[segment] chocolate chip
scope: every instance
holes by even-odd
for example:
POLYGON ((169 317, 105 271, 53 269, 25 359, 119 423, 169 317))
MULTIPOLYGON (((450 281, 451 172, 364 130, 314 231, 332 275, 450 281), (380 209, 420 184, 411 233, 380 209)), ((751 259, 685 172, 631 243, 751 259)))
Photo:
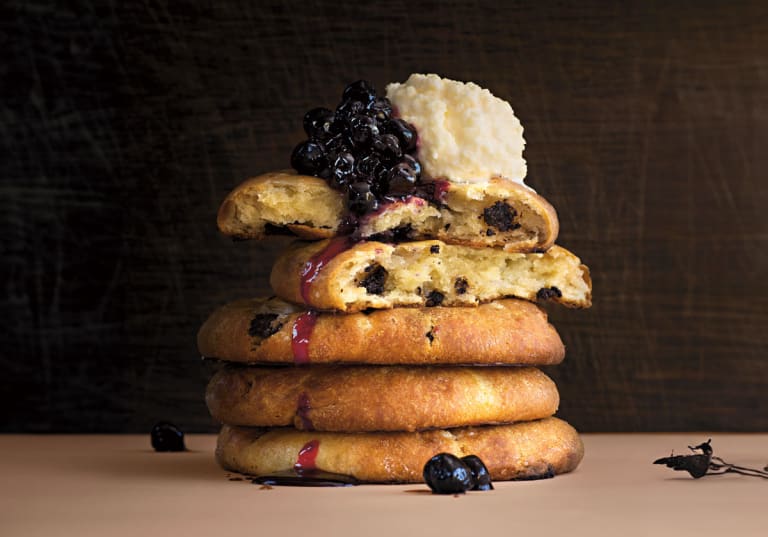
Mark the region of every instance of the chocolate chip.
POLYGON ((446 296, 436 290, 433 290, 427 295, 426 306, 429 307, 439 306, 443 301, 446 296))
POLYGON ((468 281, 464 277, 460 277, 455 280, 454 287, 457 294, 465 294, 469 286, 468 281))
POLYGON ((381 295, 384 291, 384 285, 388 276, 388 272, 381 265, 375 264, 366 267, 365 272, 368 275, 360 282, 359 286, 364 287, 369 294, 381 295))
POLYGON ((483 210, 483 218, 487 225, 495 228, 503 232, 518 229, 521 225, 513 220, 517 217, 517 211, 507 203, 498 201, 490 207, 483 210))
POLYGON ((548 288, 541 288, 537 293, 537 299, 542 300, 547 300, 555 298, 559 298, 562 297, 562 293, 557 287, 553 286, 548 288))
POLYGON ((440 252, 440 248, 439 245, 434 245, 430 246, 430 253, 434 254, 438 254, 440 252))
POLYGON ((267 338, 276 333, 282 328, 283 324, 273 322, 280 316, 277 314, 258 314, 251 320, 248 332, 248 334, 253 337, 267 338))

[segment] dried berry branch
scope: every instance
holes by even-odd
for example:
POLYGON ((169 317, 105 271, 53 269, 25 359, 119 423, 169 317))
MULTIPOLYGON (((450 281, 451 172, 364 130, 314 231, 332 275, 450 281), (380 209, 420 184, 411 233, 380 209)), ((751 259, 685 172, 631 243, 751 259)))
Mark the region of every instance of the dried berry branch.
POLYGON ((707 475, 721 475, 727 473, 735 473, 743 475, 768 479, 768 465, 762 470, 745 467, 729 463, 718 457, 713 455, 710 438, 707 442, 694 446, 688 446, 694 455, 675 456, 673 452, 670 456, 655 460, 653 464, 663 464, 677 471, 686 471, 693 477, 697 479, 707 475))

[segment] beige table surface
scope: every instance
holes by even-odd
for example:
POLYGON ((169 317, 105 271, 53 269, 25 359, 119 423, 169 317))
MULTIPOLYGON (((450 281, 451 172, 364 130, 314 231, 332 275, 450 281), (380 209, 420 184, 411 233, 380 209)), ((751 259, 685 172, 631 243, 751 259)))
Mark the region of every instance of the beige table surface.
MULTIPOLYGON (((214 435, 188 435, 186 453, 154 453, 149 447, 149 435, 52 436, 0 435, 0 532, 1 536, 222 535, 276 536, 411 535, 427 536, 550 535, 668 535, 677 537, 691 535, 768 536, 768 480, 732 475, 706 477, 698 481, 650 462, 674 449, 683 454, 686 445, 706 440, 709 434, 585 434, 586 457, 575 473, 541 481, 496 484, 494 492, 476 492, 458 497, 431 495, 425 485, 372 485, 343 488, 310 488, 276 487, 265 491, 249 482, 232 482, 213 460, 214 435)), ((714 452, 730 462, 762 468, 768 463, 768 435, 713 434, 714 452)))

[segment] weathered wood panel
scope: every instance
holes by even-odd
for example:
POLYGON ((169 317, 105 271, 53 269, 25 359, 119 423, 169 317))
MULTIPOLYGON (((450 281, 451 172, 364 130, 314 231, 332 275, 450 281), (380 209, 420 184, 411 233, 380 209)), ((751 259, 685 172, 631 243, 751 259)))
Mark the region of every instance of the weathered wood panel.
POLYGON ((361 3, 227 0, 204 7, 198 2, 9 2, 0 17, 0 120, 3 329, 0 333, 5 431, 143 431, 157 418, 169 418, 192 430, 212 427, 201 398, 208 370, 198 359, 193 341, 197 327, 215 305, 240 296, 267 293, 267 273, 280 242, 232 243, 216 233, 215 210, 227 191, 244 177, 287 165, 289 152, 301 135, 301 116, 309 107, 334 104, 346 82, 366 77, 379 86, 424 71, 477 82, 510 101, 526 128, 530 183, 557 207, 562 223, 561 241, 592 267, 596 305, 589 311, 552 310, 552 318, 569 348, 565 364, 552 370, 562 392, 561 414, 583 430, 768 430, 768 214, 768 150, 768 6, 763 2, 416 2, 361 3))

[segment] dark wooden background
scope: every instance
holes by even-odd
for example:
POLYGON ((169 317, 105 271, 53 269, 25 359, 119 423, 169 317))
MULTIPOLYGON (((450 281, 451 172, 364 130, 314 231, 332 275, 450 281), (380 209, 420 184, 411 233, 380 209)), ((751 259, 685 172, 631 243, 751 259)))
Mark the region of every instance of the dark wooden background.
POLYGON ((551 370, 562 392, 561 414, 583 431, 768 430, 768 30, 768 6, 765 2, 657 1, 617 2, 427 2, 233 1, 148 1, 138 2, 5 2, 0 15, 0 126, 2 254, 0 352, 2 431, 146 431, 156 419, 170 419, 188 430, 213 430, 202 399, 209 368, 197 356, 194 340, 198 326, 215 306, 233 298, 266 293, 269 266, 281 242, 233 243, 217 234, 214 212, 229 189, 247 176, 286 166, 291 149, 301 136, 301 116, 310 107, 335 104, 345 83, 365 77, 382 89, 387 81, 402 81, 412 72, 431 72, 479 83, 510 102, 526 128, 529 182, 558 208, 562 230, 560 243, 575 251, 593 269, 595 306, 587 311, 551 309, 551 317, 569 348, 565 364, 551 370))

